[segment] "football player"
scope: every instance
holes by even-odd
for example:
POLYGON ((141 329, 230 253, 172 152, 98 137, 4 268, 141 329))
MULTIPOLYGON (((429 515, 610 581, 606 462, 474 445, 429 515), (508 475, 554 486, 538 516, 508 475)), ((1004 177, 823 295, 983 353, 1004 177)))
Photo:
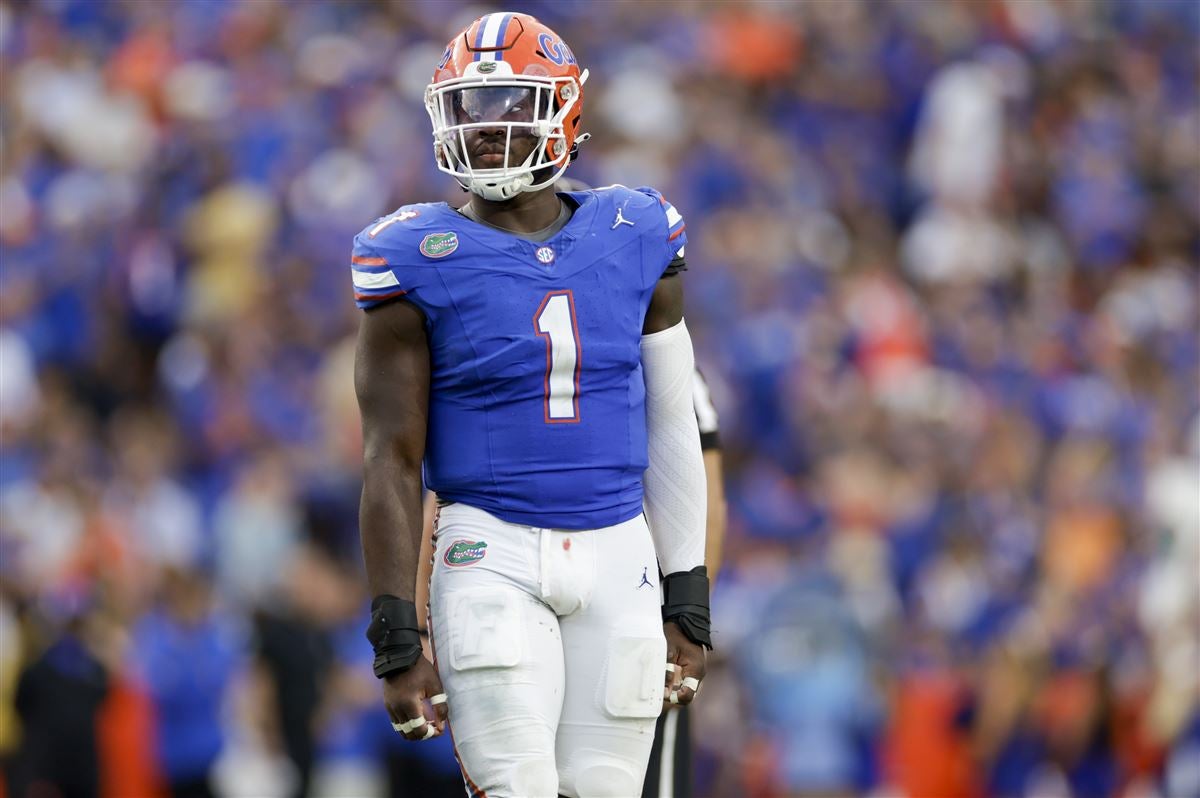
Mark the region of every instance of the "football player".
POLYGON ((388 713, 396 730, 412 741, 440 734, 449 718, 468 794, 497 796, 634 796, 641 790, 656 719, 664 702, 690 704, 705 674, 705 648, 711 648, 705 551, 705 475, 691 398, 693 353, 683 316, 681 276, 686 238, 680 214, 655 189, 618 187, 558 194, 552 186, 577 153, 586 73, 557 34, 526 14, 496 13, 474 20, 445 50, 426 93, 437 166, 471 193, 461 209, 442 203, 407 205, 367 226, 355 239, 351 265, 357 303, 364 310, 357 347, 355 377, 365 436, 360 528, 372 605, 370 639, 388 713), (422 524, 422 476, 441 501, 429 603, 433 663, 422 655, 414 593, 422 524))

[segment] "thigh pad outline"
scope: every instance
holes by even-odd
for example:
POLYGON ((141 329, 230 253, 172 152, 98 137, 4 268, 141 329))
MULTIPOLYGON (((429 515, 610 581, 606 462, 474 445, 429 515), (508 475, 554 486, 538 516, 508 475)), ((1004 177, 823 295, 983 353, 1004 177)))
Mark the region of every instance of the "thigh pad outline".
POLYGON ((614 718, 656 718, 661 713, 666 655, 666 641, 661 636, 656 638, 622 636, 614 639, 611 644, 606 668, 603 704, 605 711, 614 718))
POLYGON ((510 589, 476 588, 459 592, 449 597, 448 615, 450 639, 449 663, 456 672, 490 668, 511 668, 517 666, 521 660, 524 636, 521 622, 523 609, 518 596, 510 589))

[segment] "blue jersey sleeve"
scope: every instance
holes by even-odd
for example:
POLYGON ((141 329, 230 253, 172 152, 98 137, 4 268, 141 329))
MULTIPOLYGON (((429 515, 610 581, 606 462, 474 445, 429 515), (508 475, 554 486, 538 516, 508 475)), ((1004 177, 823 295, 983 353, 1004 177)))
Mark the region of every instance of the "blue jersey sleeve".
POLYGON ((684 258, 687 239, 686 234, 686 225, 680 212, 654 188, 643 186, 635 190, 650 197, 656 201, 662 213, 664 225, 663 239, 666 256, 666 261, 662 264, 665 270, 684 258))
POLYGON ((365 231, 355 237, 351 257, 351 272, 356 304, 361 309, 366 310, 407 294, 407 290, 401 283, 395 271, 388 263, 387 259, 369 242, 368 235, 365 231))

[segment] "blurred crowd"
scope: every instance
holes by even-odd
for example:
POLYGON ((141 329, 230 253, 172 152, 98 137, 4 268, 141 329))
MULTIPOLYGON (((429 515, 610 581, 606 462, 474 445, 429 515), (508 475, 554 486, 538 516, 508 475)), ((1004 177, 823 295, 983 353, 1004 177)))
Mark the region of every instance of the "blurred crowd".
MULTIPOLYGON (((569 176, 589 184, 656 185, 688 219, 687 316, 721 416, 730 517, 726 564, 714 586, 715 655, 695 719, 699 796, 878 796, 882 798, 1182 798, 1200 795, 1200 7, 1187 0, 834 0, 746 2, 548 0, 516 4, 558 30, 589 69, 583 127, 594 134, 569 176)), ((361 447, 350 371, 357 318, 347 268, 352 234, 405 202, 466 199, 435 167, 421 95, 449 35, 492 7, 434 0, 283 3, 271 0, 14 0, 0 5, 0 760, 7 796, 436 796, 458 788, 449 743, 405 744, 390 730, 371 672, 356 523, 361 447)))

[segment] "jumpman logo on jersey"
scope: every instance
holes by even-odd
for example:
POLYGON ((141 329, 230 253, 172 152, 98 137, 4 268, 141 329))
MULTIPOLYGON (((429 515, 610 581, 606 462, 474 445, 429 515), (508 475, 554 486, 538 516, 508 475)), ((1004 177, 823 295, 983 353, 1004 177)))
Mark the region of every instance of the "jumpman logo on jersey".
POLYGON ((618 211, 614 223, 610 229, 615 229, 622 224, 625 224, 630 226, 634 226, 634 222, 625 219, 623 215, 623 205, 618 211))
POLYGON ((635 589, 639 589, 643 586, 648 586, 653 587, 652 583, 648 580, 648 566, 643 569, 642 581, 635 589))

